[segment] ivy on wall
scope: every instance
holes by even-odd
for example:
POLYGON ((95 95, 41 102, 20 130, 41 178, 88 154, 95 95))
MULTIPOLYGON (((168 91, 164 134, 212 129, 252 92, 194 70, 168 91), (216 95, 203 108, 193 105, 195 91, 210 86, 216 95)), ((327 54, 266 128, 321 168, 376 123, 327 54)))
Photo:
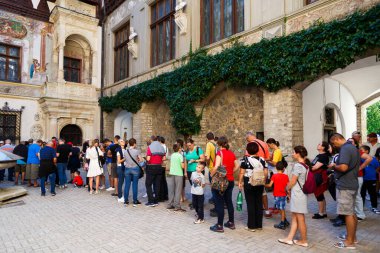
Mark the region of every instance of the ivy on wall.
POLYGON ((223 81, 231 87, 242 87, 247 86, 263 88, 274 93, 280 89, 292 86, 298 82, 306 81, 312 81, 325 74, 331 74, 334 70, 345 67, 354 62, 356 58, 364 54, 369 50, 380 47, 380 4, 365 12, 357 12, 341 20, 337 20, 327 23, 318 23, 307 29, 290 35, 268 40, 264 39, 258 43, 247 46, 237 44, 215 55, 208 55, 204 49, 194 53, 190 52, 188 62, 182 66, 170 72, 162 74, 154 78, 133 86, 122 89, 115 96, 99 98, 99 104, 105 112, 110 112, 114 109, 119 108, 134 113, 138 112, 144 102, 152 102, 158 100, 165 101, 169 107, 173 126, 179 134, 195 134, 199 132, 201 116, 196 114, 194 104, 201 101, 208 96, 215 85, 223 81))

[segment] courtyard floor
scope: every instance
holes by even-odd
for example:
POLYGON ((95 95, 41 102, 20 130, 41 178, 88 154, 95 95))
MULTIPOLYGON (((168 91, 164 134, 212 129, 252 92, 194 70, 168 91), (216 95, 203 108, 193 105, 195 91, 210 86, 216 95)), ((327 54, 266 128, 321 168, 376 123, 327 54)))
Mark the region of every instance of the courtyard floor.
MULTIPOLYGON (((209 253, 216 252, 338 252, 345 251, 336 249, 332 245, 337 241, 336 236, 344 231, 344 227, 336 228, 332 226, 328 219, 320 220, 312 220, 312 214, 316 212, 317 202, 313 196, 309 197, 309 213, 307 217, 309 248, 305 249, 298 246, 289 246, 278 243, 276 239, 285 237, 290 229, 284 231, 273 228, 273 225, 279 222, 280 216, 276 215, 271 219, 264 219, 264 229, 253 233, 244 230, 247 214, 245 205, 242 212, 235 211, 236 230, 225 229, 225 234, 210 232, 209 227, 215 223, 216 219, 209 216, 210 205, 207 203, 210 196, 209 188, 206 189, 205 223, 197 225, 193 224, 195 212, 186 208, 188 212, 179 214, 168 211, 165 203, 161 203, 158 207, 152 208, 142 205, 138 207, 126 206, 118 203, 116 198, 111 196, 109 192, 103 191, 98 195, 90 195, 84 188, 78 189, 69 185, 68 189, 63 190, 57 189, 57 195, 53 197, 47 192, 47 197, 40 197, 40 188, 28 188, 28 195, 16 200, 20 201, 13 204, 0 206, 0 252, 181 252, 194 253, 205 252, 209 253)), ((358 238, 359 242, 356 252, 379 252, 380 246, 380 216, 369 212, 367 207, 366 211, 367 219, 358 225, 358 238)), ((328 196, 328 218, 335 217, 335 202, 328 196)), ((139 199, 142 203, 147 201, 142 196, 145 192, 144 181, 140 179, 139 188, 139 199)), ((0 187, 11 187, 11 182, 2 182, 0 187)), ((269 200, 272 205, 272 194, 269 192, 269 200)), ((235 187, 234 194, 236 200, 237 187, 235 187)), ((186 194, 189 199, 191 194, 186 194)))

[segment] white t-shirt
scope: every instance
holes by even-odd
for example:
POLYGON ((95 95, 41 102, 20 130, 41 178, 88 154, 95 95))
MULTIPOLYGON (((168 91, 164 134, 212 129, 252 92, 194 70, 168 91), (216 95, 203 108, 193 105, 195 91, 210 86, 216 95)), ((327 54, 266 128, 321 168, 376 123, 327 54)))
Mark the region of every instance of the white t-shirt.
MULTIPOLYGON (((124 159, 126 154, 126 150, 124 149, 121 150, 122 152, 123 157, 122 155, 123 158, 121 159, 124 159)), ((120 157, 121 156, 120 151, 120 149, 117 153, 117 157, 120 157)), ((117 166, 122 166, 122 164, 121 163, 117 163, 117 166)))
POLYGON ((204 194, 204 190, 203 185, 205 185, 205 178, 203 174, 195 171, 196 172, 192 172, 191 178, 192 184, 191 190, 191 194, 198 195, 202 195, 204 194))

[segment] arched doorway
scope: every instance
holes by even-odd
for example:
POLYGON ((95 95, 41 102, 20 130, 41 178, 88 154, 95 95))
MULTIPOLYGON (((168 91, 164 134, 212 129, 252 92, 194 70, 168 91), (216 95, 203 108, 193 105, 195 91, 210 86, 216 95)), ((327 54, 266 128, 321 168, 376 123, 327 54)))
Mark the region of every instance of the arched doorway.
POLYGON ((122 139, 126 139, 126 140, 133 137, 133 118, 132 113, 125 111, 121 111, 117 116, 115 119, 114 126, 114 135, 118 135, 121 136, 122 139))
POLYGON ((66 140, 66 144, 67 142, 71 142, 74 144, 72 145, 78 146, 82 144, 82 132, 80 128, 77 125, 73 124, 69 124, 62 128, 61 132, 60 133, 60 138, 62 138, 66 140))

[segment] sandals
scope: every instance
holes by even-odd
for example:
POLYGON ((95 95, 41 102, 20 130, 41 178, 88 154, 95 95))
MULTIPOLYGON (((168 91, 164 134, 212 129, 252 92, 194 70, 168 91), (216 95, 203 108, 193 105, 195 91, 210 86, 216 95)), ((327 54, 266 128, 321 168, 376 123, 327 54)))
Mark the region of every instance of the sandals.
POLYGON ((294 244, 292 240, 280 239, 278 239, 278 242, 289 245, 293 245, 294 244))
POLYGON ((353 245, 344 245, 346 244, 342 241, 337 242, 335 245, 334 243, 334 247, 341 249, 347 249, 354 250, 357 248, 353 245))
MULTIPOLYGON (((343 241, 347 239, 346 234, 342 234, 338 236, 337 237, 337 238, 343 241)), ((354 242, 354 244, 358 244, 359 243, 356 239, 354 242)))
POLYGON ((299 240, 293 240, 293 243, 296 245, 304 247, 308 247, 308 243, 299 243, 299 240))

